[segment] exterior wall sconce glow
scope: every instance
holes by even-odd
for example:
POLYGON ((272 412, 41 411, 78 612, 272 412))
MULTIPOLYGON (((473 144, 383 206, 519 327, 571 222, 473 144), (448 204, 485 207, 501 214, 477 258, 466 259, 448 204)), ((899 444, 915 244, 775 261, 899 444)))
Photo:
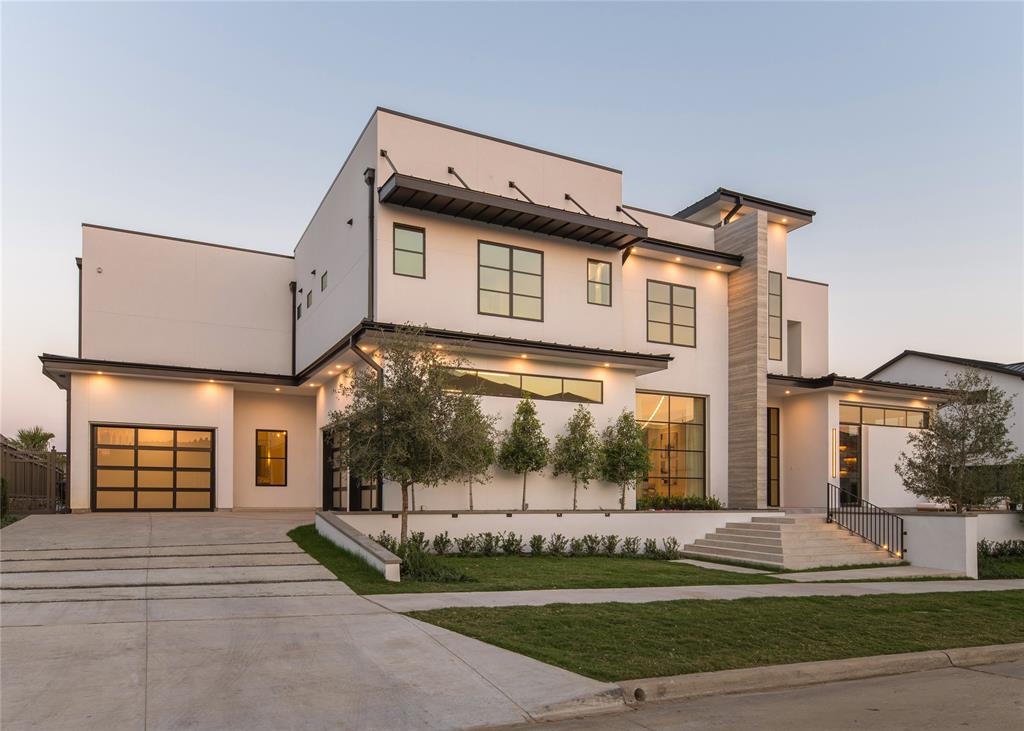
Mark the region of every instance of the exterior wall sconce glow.
POLYGON ((834 478, 838 477, 839 447, 839 438, 838 429, 834 428, 831 431, 832 436, 831 455, 832 453, 831 476, 834 478))

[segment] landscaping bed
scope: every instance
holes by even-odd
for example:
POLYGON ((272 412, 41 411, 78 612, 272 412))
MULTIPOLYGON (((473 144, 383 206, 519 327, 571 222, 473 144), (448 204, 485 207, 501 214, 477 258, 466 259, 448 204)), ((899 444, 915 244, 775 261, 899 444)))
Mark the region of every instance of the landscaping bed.
POLYGON ((760 575, 738 574, 673 563, 663 559, 629 558, 621 556, 554 556, 550 555, 430 556, 440 564, 466 576, 469 580, 445 582, 406 580, 390 582, 358 556, 343 550, 318 534, 311 524, 291 530, 288 535, 304 550, 359 594, 554 589, 782 583, 777 579, 760 575))
POLYGON ((536 607, 460 608, 413 612, 410 616, 601 681, 611 681, 769 665, 1018 642, 1024 641, 1024 591, 836 597, 763 598, 728 600, 693 600, 647 603, 642 605, 611 603, 577 605, 559 604, 536 607))
POLYGON ((1011 540, 996 542, 981 540, 978 545, 978 567, 980 579, 1015 579, 1024 578, 1024 540, 1011 540))

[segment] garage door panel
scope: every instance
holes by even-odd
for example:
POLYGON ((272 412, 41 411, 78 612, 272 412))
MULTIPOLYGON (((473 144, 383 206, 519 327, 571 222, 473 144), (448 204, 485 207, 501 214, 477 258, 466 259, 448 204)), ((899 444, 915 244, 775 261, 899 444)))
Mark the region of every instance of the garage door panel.
POLYGON ((93 425, 93 502, 95 510, 212 510, 213 505, 214 430, 186 429, 140 425, 93 425))

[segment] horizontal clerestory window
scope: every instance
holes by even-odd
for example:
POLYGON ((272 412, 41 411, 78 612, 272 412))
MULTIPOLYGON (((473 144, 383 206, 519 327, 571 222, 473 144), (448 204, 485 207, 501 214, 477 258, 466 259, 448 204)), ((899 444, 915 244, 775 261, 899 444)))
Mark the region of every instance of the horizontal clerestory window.
POLYGON ((451 379, 448 387, 455 391, 483 396, 494 396, 514 398, 530 397, 535 400, 558 401, 580 403, 603 403, 603 382, 599 380, 569 378, 550 376, 489 371, 471 370, 450 368, 451 379))
POLYGON ((543 321, 543 252, 480 241, 478 252, 478 312, 482 314, 539 321, 543 321))
POLYGON ((849 424, 860 424, 878 426, 888 426, 910 428, 928 428, 930 413, 924 410, 919 410, 857 404, 840 403, 840 423, 849 424))

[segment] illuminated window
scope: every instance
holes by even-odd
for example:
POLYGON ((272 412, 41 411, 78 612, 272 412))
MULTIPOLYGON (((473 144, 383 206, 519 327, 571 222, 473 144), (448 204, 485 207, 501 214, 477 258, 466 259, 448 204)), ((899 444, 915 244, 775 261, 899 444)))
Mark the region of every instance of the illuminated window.
POLYGON ((256 486, 287 486, 287 431, 281 430, 257 430, 256 431, 256 486))
POLYGON ((652 466, 646 480, 639 485, 638 496, 704 496, 706 492, 706 436, 705 399, 701 397, 649 392, 636 392, 636 417, 645 435, 652 466))
POLYGON ((529 397, 534 400, 560 401, 565 402, 598 404, 603 402, 603 382, 599 380, 566 378, 540 375, 457 369, 450 369, 451 378, 449 388, 456 391, 483 396, 494 396, 516 398, 529 397))
POLYGON ((611 263, 603 261, 588 259, 587 302, 593 304, 611 306, 611 263))
POLYGON ((770 360, 782 360, 782 274, 770 271, 768 275, 768 355, 770 360))

